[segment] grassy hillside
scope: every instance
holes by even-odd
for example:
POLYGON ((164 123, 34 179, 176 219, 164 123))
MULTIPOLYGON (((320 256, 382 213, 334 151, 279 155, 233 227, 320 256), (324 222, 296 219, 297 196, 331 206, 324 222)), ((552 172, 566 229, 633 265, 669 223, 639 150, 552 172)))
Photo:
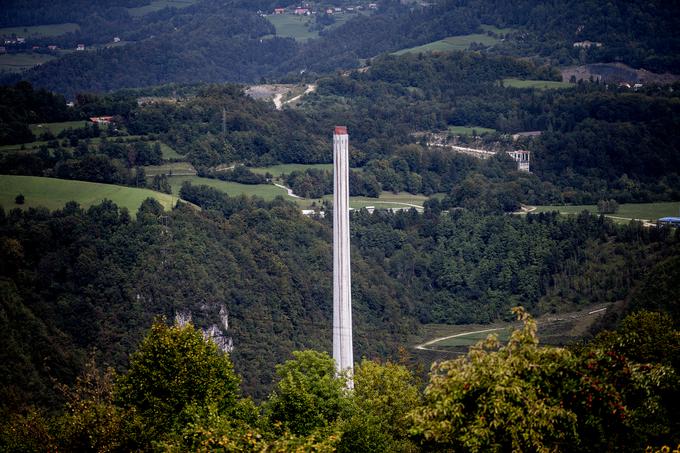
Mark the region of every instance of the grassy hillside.
POLYGON ((526 80, 511 78, 507 78, 502 80, 505 87, 521 88, 535 88, 540 90, 549 89, 554 89, 571 88, 575 85, 567 82, 548 81, 542 80, 526 80))
POLYGON ((19 53, 17 54, 4 54, 0 55, 0 73, 5 72, 21 72, 56 58, 52 55, 31 53, 19 53))
POLYGON ((14 35, 18 37, 31 38, 36 38, 57 36, 76 31, 80 29, 79 25, 75 23, 64 23, 60 24, 40 25, 35 26, 19 27, 10 27, 0 28, 0 36, 6 36, 8 37, 14 35))
MULTIPOLYGON (((670 216, 676 216, 680 215, 680 202, 656 202, 654 203, 633 203, 620 205, 618 212, 607 216, 626 220, 634 219, 655 220, 661 217, 670 216)), ((537 206, 534 213, 558 211, 563 214, 574 215, 586 210, 592 213, 597 213, 597 206, 593 205, 583 205, 563 206, 556 205, 552 206, 537 206)))
POLYGON ((133 215, 145 199, 150 197, 158 200, 165 209, 170 209, 177 200, 176 196, 161 193, 146 189, 141 189, 114 185, 39 177, 0 175, 0 204, 6 210, 19 207, 23 209, 33 207, 44 206, 51 210, 62 208, 67 201, 75 201, 85 208, 107 199, 111 200, 119 206, 128 208, 133 215), (21 193, 25 198, 25 202, 22 206, 15 203, 15 197, 21 193))
POLYGON ((304 171, 308 169, 318 169, 332 171, 334 165, 330 164, 281 164, 265 167, 253 167, 249 169, 258 174, 264 174, 269 173, 275 177, 277 177, 283 174, 289 174, 295 171, 304 171))
POLYGON ((494 45, 499 41, 497 38, 484 34, 468 34, 470 35, 455 36, 449 37, 436 41, 422 45, 397 51, 393 53, 399 55, 407 53, 434 52, 449 52, 467 50, 472 43, 476 43, 488 46, 494 45))
POLYGON ((85 127, 88 123, 88 121, 70 121, 68 122, 47 123, 37 124, 30 124, 29 127, 31 131, 34 135, 39 135, 44 132, 49 131, 56 136, 63 131, 67 129, 76 129, 85 127))
POLYGON ((216 189, 226 193, 230 196, 238 196, 242 194, 249 196, 257 196, 267 200, 272 200, 278 196, 284 196, 285 199, 294 200, 294 198, 288 196, 285 190, 270 184, 259 184, 255 185, 243 184, 233 182, 195 176, 171 176, 168 179, 172 187, 173 194, 178 195, 182 185, 185 181, 189 181, 194 185, 205 185, 216 189))

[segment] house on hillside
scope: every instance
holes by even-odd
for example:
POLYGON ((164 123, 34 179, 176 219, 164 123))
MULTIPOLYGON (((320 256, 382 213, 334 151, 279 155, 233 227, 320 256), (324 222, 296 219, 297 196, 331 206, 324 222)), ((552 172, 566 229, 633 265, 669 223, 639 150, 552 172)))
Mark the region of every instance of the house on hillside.
POLYGON ((58 48, 58 46, 54 45, 48 45, 48 50, 52 51, 56 51, 58 48))
POLYGON ((16 40, 16 41, 18 44, 22 44, 25 43, 25 38, 21 37, 17 37, 16 40))
POLYGON ((114 43, 119 43, 121 40, 121 38, 119 37, 114 37, 113 40, 114 43))
POLYGON ((573 43, 573 47, 576 48, 583 48, 587 49, 592 47, 596 47, 597 48, 602 47, 603 44, 600 42, 594 42, 587 40, 583 41, 573 43))
POLYGON ((325 11, 325 13, 330 15, 334 13, 334 12, 333 8, 327 8, 325 11))
POLYGON ((294 14, 297 15, 310 15, 310 12, 308 8, 300 8, 302 7, 294 9, 294 14))
POLYGON ((99 124, 111 124, 113 119, 113 116, 101 116, 97 117, 90 117, 89 119, 92 123, 99 124))
POLYGON ((281 15, 285 13, 285 8, 275 8, 274 10, 274 14, 277 15, 281 15))
POLYGON ((84 51, 85 49, 85 45, 83 44, 78 44, 76 48, 76 51, 84 51))

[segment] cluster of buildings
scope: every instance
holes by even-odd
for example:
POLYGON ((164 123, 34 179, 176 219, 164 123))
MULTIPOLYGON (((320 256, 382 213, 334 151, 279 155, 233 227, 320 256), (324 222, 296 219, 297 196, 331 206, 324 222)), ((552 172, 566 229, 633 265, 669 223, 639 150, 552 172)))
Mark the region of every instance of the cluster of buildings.
POLYGON ((324 7, 317 7, 308 3, 304 3, 294 7, 276 7, 272 12, 273 15, 280 15, 287 14, 300 15, 327 14, 331 15, 346 12, 354 12, 366 9, 371 10, 376 10, 378 7, 377 3, 359 4, 360 5, 341 7, 330 6, 324 7))
MULTIPOLYGON (((24 46, 26 43, 26 38, 22 37, 12 37, 8 38, 4 38, 2 41, 4 45, 0 46, 0 54, 8 53, 8 46, 21 46, 17 51, 23 51, 27 48, 24 46)), ((58 45, 54 44, 51 44, 44 47, 33 45, 30 49, 34 51, 38 50, 46 50, 51 52, 55 52, 60 49, 58 45)), ((75 46, 75 51, 86 51, 86 44, 80 43, 75 46)), ((112 43, 121 43, 121 38, 119 37, 114 37, 112 43)))
POLYGON ((454 143, 449 142, 448 138, 442 134, 433 134, 427 138, 427 146, 444 148, 456 153, 465 154, 480 159, 487 159, 503 151, 517 163, 517 170, 530 173, 531 152, 527 150, 519 149, 508 151, 492 150, 460 146, 454 143))

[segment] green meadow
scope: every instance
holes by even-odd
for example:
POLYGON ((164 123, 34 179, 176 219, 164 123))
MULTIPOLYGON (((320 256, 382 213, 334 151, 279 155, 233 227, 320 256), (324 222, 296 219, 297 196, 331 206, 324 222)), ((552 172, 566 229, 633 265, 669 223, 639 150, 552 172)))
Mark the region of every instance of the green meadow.
POLYGON ((0 28, 0 36, 14 36, 28 38, 36 38, 57 36, 76 31, 80 29, 79 25, 75 23, 64 23, 60 24, 57 24, 20 27, 8 27, 0 28))
POLYGON ((539 80, 525 80, 513 78, 507 78, 502 80, 503 86, 507 87, 518 88, 533 88, 541 90, 550 89, 559 89, 572 88, 576 85, 566 82, 551 81, 539 80))
POLYGON ((397 51, 393 53, 399 55, 407 53, 444 52, 449 52, 467 50, 473 42, 487 46, 495 45, 499 40, 497 38, 484 34, 468 34, 470 35, 455 36, 449 37, 436 41, 422 45, 397 51))
POLYGON ((147 177, 161 174, 172 175, 196 175, 196 170, 190 163, 186 162, 173 162, 160 165, 147 166, 143 167, 147 177))
POLYGON ((493 133, 497 131, 494 129, 476 126, 449 126, 448 129, 449 132, 458 135, 483 135, 493 133))
POLYGON ((264 167, 255 167, 249 168, 252 172, 265 175, 263 174, 269 173, 275 177, 277 177, 283 174, 289 174, 295 171, 299 171, 303 172, 308 169, 318 169, 332 171, 333 169, 333 164, 327 163, 329 164, 283 164, 264 167))
POLYGON ((152 0, 150 4, 144 6, 132 8, 127 8, 130 15, 134 17, 139 17, 152 12, 158 11, 162 9, 170 7, 179 9, 187 7, 192 5, 198 1, 196 0, 152 0))
POLYGON ((19 53, 15 54, 0 54, 0 73, 5 72, 15 73, 18 72, 22 72, 36 66, 56 58, 55 56, 46 54, 30 53, 19 53))
MULTIPOLYGON (((654 221, 659 218, 669 216, 680 216, 680 202, 657 202, 653 203, 637 203, 621 204, 617 213, 607 215, 607 217, 627 221, 633 219, 637 219, 654 221)), ((566 206, 554 205, 552 206, 537 206, 532 213, 549 212, 556 211, 566 215, 575 215, 585 210, 592 213, 597 213, 597 205, 576 205, 566 206)))
POLYGON ((62 208, 69 201, 75 201, 85 208, 101 202, 105 199, 109 199, 121 207, 125 207, 134 215, 143 201, 149 197, 157 199, 165 209, 170 209, 177 200, 176 196, 161 193, 150 190, 115 185, 40 177, 24 176, 0 175, 0 204, 7 211, 13 208, 45 207, 51 210, 62 208), (15 204, 15 199, 18 194, 23 194, 26 202, 22 205, 15 204))
POLYGON ((237 196, 242 195, 253 196, 257 196, 266 200, 272 200, 278 196, 282 196, 287 199, 292 200, 296 199, 288 196, 286 190, 270 184, 262 184, 254 185, 242 184, 229 181, 223 181, 216 179, 193 176, 172 176, 168 178, 172 188, 173 194, 178 195, 182 185, 185 181, 189 181, 193 185, 205 185, 226 193, 230 196, 237 196))
POLYGON ((69 129, 77 129, 82 128, 89 124, 89 121, 81 121, 59 122, 54 123, 50 123, 30 124, 29 127, 31 131, 34 135, 38 136, 45 132, 45 131, 49 131, 56 136, 63 131, 69 129))

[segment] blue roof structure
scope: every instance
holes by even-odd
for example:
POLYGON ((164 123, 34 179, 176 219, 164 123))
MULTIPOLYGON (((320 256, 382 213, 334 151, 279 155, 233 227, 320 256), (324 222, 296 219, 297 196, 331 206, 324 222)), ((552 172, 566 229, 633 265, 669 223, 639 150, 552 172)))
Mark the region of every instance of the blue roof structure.
POLYGON ((658 222, 662 223, 666 223, 674 225, 680 225, 680 217, 664 217, 658 219, 658 222))

